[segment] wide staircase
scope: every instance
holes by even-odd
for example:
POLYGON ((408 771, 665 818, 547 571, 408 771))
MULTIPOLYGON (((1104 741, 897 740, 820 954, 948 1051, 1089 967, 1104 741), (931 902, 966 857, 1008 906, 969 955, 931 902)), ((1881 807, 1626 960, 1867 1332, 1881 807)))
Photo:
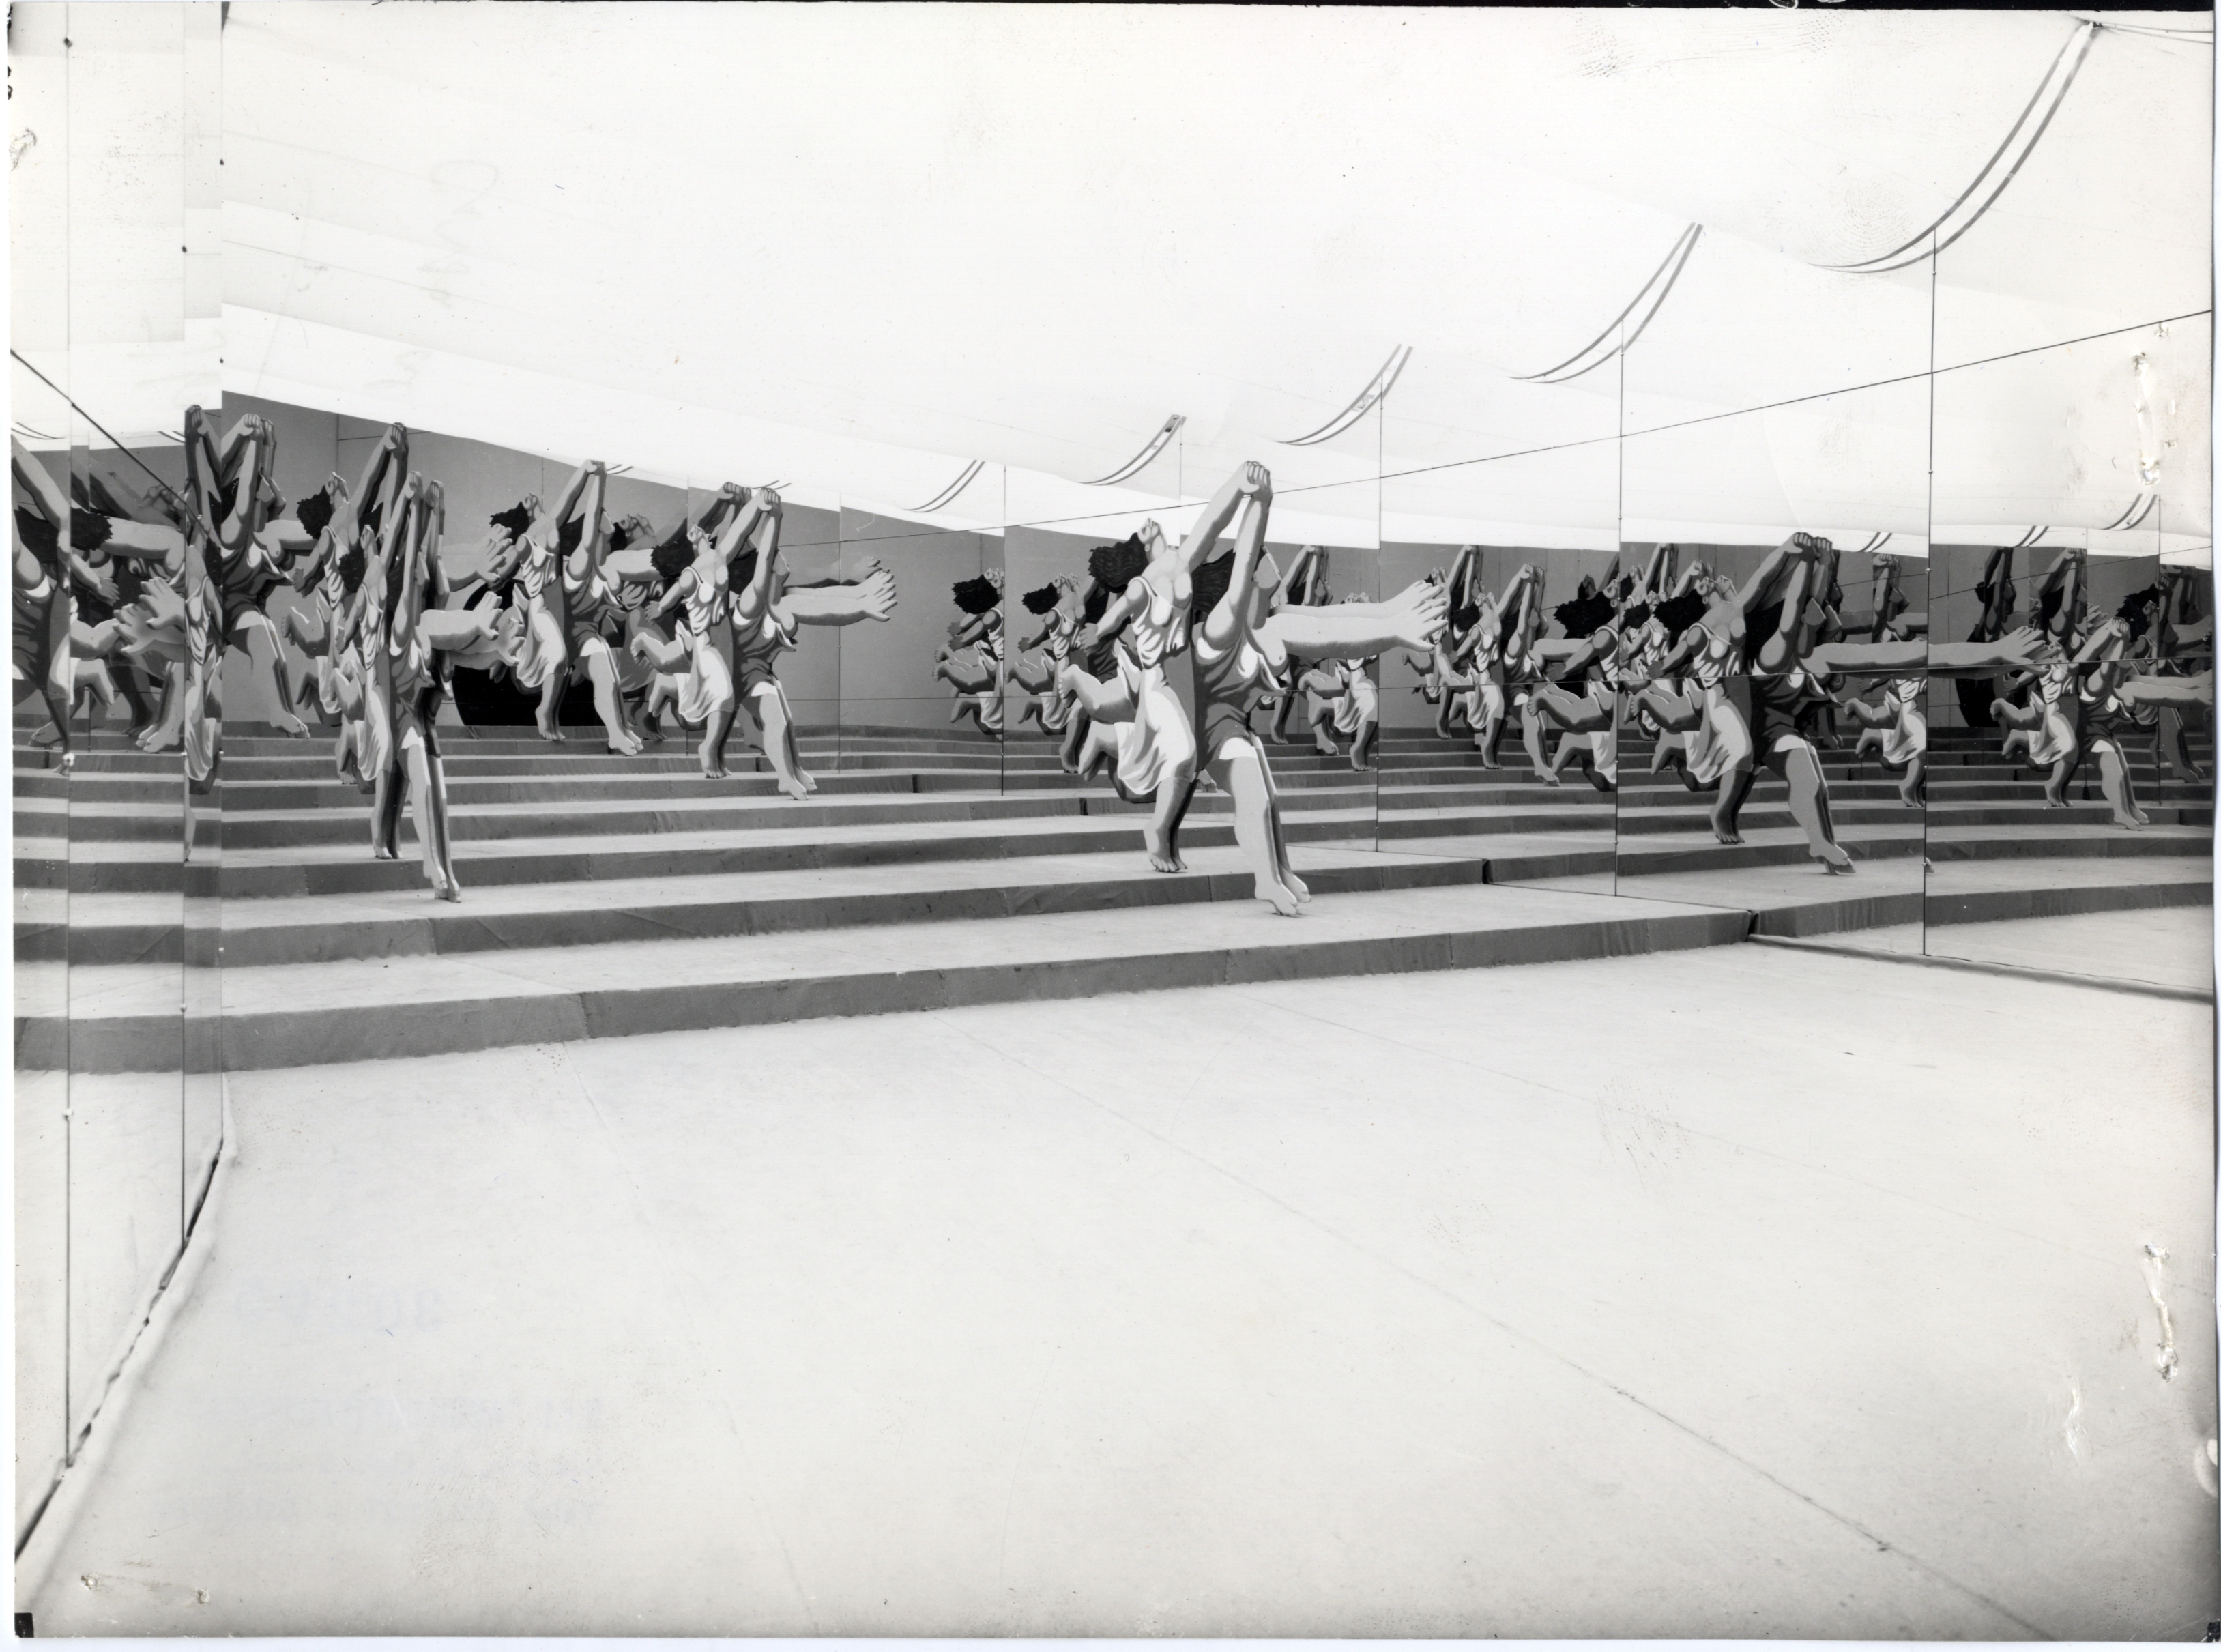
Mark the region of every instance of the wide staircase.
POLYGON ((174 756, 146 756, 108 728, 94 732, 66 779, 16 719, 15 760, 18 1067, 160 1071, 178 1062, 180 972, 221 1011, 191 1060, 233 1068, 281 1067, 607 1036, 1192 986, 1555 961, 1905 924, 2211 900, 2211 790, 2159 781, 2140 750, 2137 781, 2155 823, 2140 833, 2113 828, 2088 773, 2068 810, 2044 809, 2036 778, 1966 735, 1938 735, 1925 812, 1904 806, 1888 770, 1842 752, 1826 753, 1837 832, 1862 867, 1856 879, 1821 875, 1770 776, 1750 798, 1739 847, 1713 840, 1702 798, 1648 770, 1648 747, 1625 742, 1619 795, 1597 792, 1576 772, 1547 787, 1507 739, 1505 767, 1483 767, 1468 742, 1402 730, 1386 737, 1372 773, 1291 744, 1272 752, 1293 861, 1317 898, 1298 922, 1252 900, 1225 796, 1199 793, 1182 832, 1188 871, 1156 873, 1140 852, 1141 810, 1062 773, 1050 741, 889 727, 810 730, 801 743, 820 788, 807 802, 780 797, 760 755, 736 751, 732 779, 706 782, 679 739, 623 759, 585 729, 554 747, 520 729, 441 730, 462 904, 432 900, 406 827, 401 861, 368 858, 366 798, 333 773, 330 738, 233 729, 216 795, 188 803, 174 756))

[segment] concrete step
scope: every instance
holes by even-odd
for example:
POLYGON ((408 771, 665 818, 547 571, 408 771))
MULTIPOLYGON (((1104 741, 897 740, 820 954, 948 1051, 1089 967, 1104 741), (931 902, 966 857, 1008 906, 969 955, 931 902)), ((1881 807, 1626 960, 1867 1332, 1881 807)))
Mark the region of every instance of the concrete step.
MULTIPOLYGON (((1158 874, 1129 843, 1119 852, 981 860, 466 888, 461 904, 435 902, 423 886, 353 894, 237 900, 194 914, 215 932, 197 954, 229 967, 461 953, 1010 917, 1232 899, 1248 892, 1247 870, 1222 847, 1198 852, 1185 873, 1158 874)), ((147 962, 185 957, 184 904, 175 896, 19 892, 15 944, 19 961, 67 958, 75 965, 147 962)), ((1306 846, 1297 856, 1300 873, 1317 895, 1484 882, 1485 862, 1306 846)))
MULTIPOLYGON (((1932 799, 1926 809, 1904 804, 1893 794, 1885 801, 1849 801, 1830 792, 1830 815, 1837 825, 1881 824, 1903 819, 1960 825, 2020 826, 2035 832, 2065 824, 2090 825, 2110 823, 2111 809, 2101 803, 2075 804, 2053 810, 2035 797, 2023 802, 1978 803, 1940 803, 1932 799)), ((1620 810, 1616 827, 1623 835, 1686 829, 1709 818, 1710 794, 1686 795, 1679 806, 1656 804, 1620 810)), ((2148 801, 2144 806, 2156 823, 2189 826, 2211 825, 2211 807, 2188 808, 2148 801)), ((1787 817, 1786 797, 1776 792, 1774 800, 1755 794, 1740 812, 1743 822, 1787 817)))
MULTIPOLYGON (((1755 936, 1808 937, 1866 931, 1885 949, 1923 950, 1923 932, 1967 923, 2212 904, 2212 862, 2193 857, 2169 857, 2130 864, 2087 860, 1960 864, 1921 873, 1917 863, 1880 868, 1886 876, 1830 877, 1807 863, 1658 873, 1620 891, 1689 904, 1738 907, 1750 911, 1755 936)), ((1536 879, 1538 887, 1571 887, 1570 877, 1536 879)))
MULTIPOLYGON (((416 957, 400 968, 384 959, 229 967, 223 972, 222 1065, 238 1070, 434 1054, 444 1051, 1009 1001, 1062 999, 1175 986, 1511 965, 1724 944, 1744 936, 1743 912, 1470 884, 1317 896, 1299 921, 1282 920, 1246 895, 1202 904, 1010 917, 993 923, 936 922, 767 935, 511 949, 495 954, 416 957)), ((167 1070, 178 1062, 177 967, 146 964, 72 968, 68 1058, 78 1071, 167 1070)), ((51 1065, 61 1059, 64 1024, 53 1016, 17 1017, 17 1065, 51 1065)), ((18 973, 58 972, 59 965, 32 963, 18 973)))

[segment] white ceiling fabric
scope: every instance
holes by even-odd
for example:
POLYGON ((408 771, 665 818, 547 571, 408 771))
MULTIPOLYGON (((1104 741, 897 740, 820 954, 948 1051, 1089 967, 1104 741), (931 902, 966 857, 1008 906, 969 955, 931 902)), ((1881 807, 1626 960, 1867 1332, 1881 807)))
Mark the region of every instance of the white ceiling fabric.
POLYGON ((1206 8, 237 5, 223 34, 225 387, 576 458, 592 454, 669 480, 783 479, 797 498, 914 515, 979 460, 985 468, 932 520, 954 527, 1176 512, 1245 457, 1271 465, 1291 536, 1611 546, 1620 538, 1761 539, 1796 528, 1921 543, 2101 529, 2156 492, 2175 548, 2210 543, 2210 324, 2203 316, 2211 292, 2211 46, 2101 31, 2032 158, 1940 266, 1865 277, 1821 267, 1886 252, 1943 213, 1994 150, 2078 26, 2061 14, 1206 8), (1626 356, 1563 385, 1525 382, 1604 332, 1692 223, 1704 228, 1674 286, 1626 356), (1411 352, 1381 410, 1316 447, 1286 445, 1341 413, 1399 346, 1411 352), (1161 458, 1118 488, 1085 485, 1129 460, 1173 413, 1187 422, 1161 458), (1964 364, 2083 338, 2087 344, 1961 371, 1964 364), (1929 479, 1930 367, 1935 367, 1935 479, 1929 479))

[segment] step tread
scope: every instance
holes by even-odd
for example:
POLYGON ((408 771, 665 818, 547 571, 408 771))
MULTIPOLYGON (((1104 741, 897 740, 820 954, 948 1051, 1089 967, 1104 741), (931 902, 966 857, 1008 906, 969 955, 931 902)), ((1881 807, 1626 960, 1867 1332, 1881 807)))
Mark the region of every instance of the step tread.
MULTIPOLYGON (((1340 942, 1496 933, 1568 925, 1641 925, 1671 917, 1710 916, 1700 909, 1652 902, 1636 915, 1612 897, 1462 885, 1444 888, 1317 896, 1301 921, 1286 921, 1248 898, 1197 904, 1017 917, 992 923, 959 921, 440 955, 225 968, 224 1018, 441 1005, 479 1006, 514 999, 885 974, 914 975, 985 966, 1004 970, 1088 961, 1311 948, 1340 942)), ((72 1018, 84 1022, 177 1013, 178 966, 131 964, 78 967, 69 976, 72 1018)), ((59 965, 22 965, 19 971, 42 975, 59 965)))

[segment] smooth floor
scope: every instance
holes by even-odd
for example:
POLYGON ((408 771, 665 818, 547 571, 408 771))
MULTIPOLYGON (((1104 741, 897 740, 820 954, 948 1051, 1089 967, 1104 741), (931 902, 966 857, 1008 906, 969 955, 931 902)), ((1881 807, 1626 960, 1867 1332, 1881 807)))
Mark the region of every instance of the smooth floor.
POLYGON ((2211 992, 2214 986, 2214 909, 2208 904, 1939 926, 1927 931, 1926 949, 1934 955, 2211 992))
POLYGON ((2212 1006, 1793 949, 1740 946, 1598 962, 1216 988, 625 1039, 232 1077, 237 1160, 208 1219, 213 1248, 32 1609, 39 1634, 719 1633, 2198 1638, 2221 1611, 2214 1474, 2212 1006))

